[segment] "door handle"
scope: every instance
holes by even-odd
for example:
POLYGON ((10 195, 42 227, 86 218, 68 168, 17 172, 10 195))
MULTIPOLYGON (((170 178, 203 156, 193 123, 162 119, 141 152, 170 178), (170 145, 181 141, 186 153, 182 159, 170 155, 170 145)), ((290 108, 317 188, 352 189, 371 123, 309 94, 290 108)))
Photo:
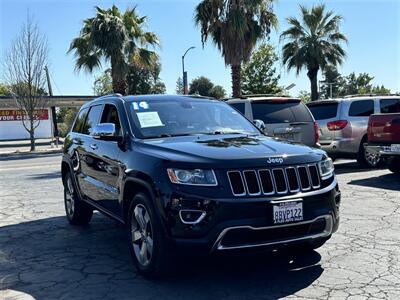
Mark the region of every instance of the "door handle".
POLYGON ((90 147, 92 150, 95 150, 99 147, 95 144, 91 144, 90 147))

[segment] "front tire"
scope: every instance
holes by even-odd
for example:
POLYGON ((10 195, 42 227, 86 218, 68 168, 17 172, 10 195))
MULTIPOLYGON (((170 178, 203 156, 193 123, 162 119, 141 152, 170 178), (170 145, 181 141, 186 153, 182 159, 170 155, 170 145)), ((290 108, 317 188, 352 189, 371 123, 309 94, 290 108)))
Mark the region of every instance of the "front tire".
POLYGON ((69 222, 74 225, 87 225, 90 221, 93 215, 93 211, 91 207, 80 199, 75 189, 72 179, 71 173, 69 171, 64 178, 64 200, 66 215, 69 222))
POLYGON ((130 252, 133 262, 139 273, 147 277, 157 277, 166 273, 171 270, 172 261, 172 249, 167 240, 159 218, 156 214, 151 201, 147 195, 143 193, 138 193, 133 199, 129 208, 127 226, 127 232, 130 252))

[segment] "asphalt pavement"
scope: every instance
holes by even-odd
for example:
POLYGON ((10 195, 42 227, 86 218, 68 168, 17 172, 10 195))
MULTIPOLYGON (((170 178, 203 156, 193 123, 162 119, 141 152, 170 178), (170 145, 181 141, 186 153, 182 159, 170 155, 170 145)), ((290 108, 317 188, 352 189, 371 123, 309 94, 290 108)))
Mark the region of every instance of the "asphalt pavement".
POLYGON ((69 225, 64 214, 62 186, 60 176, 60 154, 35 156, 12 156, 0 159, 0 299, 278 299, 400 299, 400 177, 384 169, 374 170, 360 170, 353 161, 342 161, 335 164, 342 193, 341 222, 339 230, 323 247, 305 256, 281 252, 252 254, 243 252, 198 258, 188 258, 178 263, 176 272, 168 278, 156 280, 147 280, 136 273, 130 262, 123 227, 112 220, 97 213, 88 227, 77 227, 69 225))

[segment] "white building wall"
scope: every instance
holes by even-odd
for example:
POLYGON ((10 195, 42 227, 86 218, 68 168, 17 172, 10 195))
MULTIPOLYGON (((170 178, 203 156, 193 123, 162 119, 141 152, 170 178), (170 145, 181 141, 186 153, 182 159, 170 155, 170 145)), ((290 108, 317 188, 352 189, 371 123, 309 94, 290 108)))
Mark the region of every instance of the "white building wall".
MULTIPOLYGON (((20 140, 29 139, 29 133, 25 129, 21 121, 5 121, 0 118, 0 141, 5 140, 20 140)), ((39 126, 35 130, 35 138, 48 138, 52 137, 52 119, 51 110, 49 107, 48 112, 48 120, 41 120, 39 126)), ((0 116, 2 115, 1 112, 3 110, 0 110, 0 116)), ((9 110, 14 110, 12 109, 6 109, 9 110)))

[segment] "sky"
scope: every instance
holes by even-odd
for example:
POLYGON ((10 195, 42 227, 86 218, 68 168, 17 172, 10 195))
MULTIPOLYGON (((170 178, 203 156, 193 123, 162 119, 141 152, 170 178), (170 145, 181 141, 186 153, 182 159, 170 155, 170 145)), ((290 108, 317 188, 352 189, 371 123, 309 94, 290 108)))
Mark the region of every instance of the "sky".
MULTIPOLYGON (((114 3, 122 10, 136 5, 139 13, 148 17, 147 30, 155 32, 160 37, 161 47, 157 50, 161 58, 162 68, 160 76, 167 88, 167 93, 174 94, 177 80, 182 74, 181 56, 189 46, 195 46, 185 57, 185 67, 188 72, 189 81, 199 76, 206 76, 216 84, 222 85, 230 95, 231 85, 230 68, 226 67, 220 53, 211 42, 202 47, 199 30, 193 22, 194 9, 200 0, 154 0, 115 1, 69 0, 0 0, 0 83, 3 73, 1 65, 5 53, 19 32, 29 13, 37 23, 40 30, 46 37, 49 45, 49 68, 54 95, 92 95, 94 77, 109 67, 106 63, 92 75, 82 71, 78 73, 74 69, 74 55, 67 53, 71 40, 77 36, 85 18, 94 17, 96 5, 106 9, 114 3)), ((349 43, 345 47, 347 57, 343 65, 339 67, 339 72, 344 75, 354 72, 358 73, 366 72, 375 77, 373 83, 385 86, 395 92, 400 92, 400 0, 328 0, 324 2, 329 9, 343 16, 341 31, 348 37, 349 43)), ((279 28, 270 34, 269 40, 276 48, 279 56, 282 45, 279 41, 279 34, 288 27, 286 17, 299 16, 299 3, 308 6, 321 3, 321 1, 295 0, 277 0, 273 6, 279 21, 279 28)), ((279 62, 277 68, 281 76, 280 85, 287 86, 293 83, 297 85, 289 91, 292 95, 296 95, 301 91, 311 89, 305 70, 297 76, 294 71, 289 71, 279 62)))

